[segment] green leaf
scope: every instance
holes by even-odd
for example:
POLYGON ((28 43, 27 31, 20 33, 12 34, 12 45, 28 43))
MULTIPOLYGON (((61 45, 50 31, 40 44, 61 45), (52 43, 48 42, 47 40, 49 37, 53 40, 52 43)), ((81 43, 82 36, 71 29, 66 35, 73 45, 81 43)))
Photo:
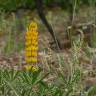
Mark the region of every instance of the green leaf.
POLYGON ((40 69, 39 71, 35 72, 32 73, 31 71, 32 75, 32 84, 34 84, 39 78, 41 71, 40 69))

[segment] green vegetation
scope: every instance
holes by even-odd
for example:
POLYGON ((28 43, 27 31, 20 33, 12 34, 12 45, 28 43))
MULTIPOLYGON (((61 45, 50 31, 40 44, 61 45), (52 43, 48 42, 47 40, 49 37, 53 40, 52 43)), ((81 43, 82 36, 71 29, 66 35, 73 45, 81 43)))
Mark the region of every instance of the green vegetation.
MULTIPOLYGON (((46 73, 46 70, 39 69, 39 71, 37 72, 33 72, 30 70, 31 71, 22 70, 4 69, 0 69, 0 96, 95 96, 96 92, 96 85, 95 85, 91 87, 86 91, 83 84, 81 80, 82 80, 83 72, 83 71, 78 65, 78 58, 74 56, 74 60, 71 61, 72 65, 70 64, 68 64, 68 73, 66 73, 63 71, 67 69, 67 66, 65 69, 65 66, 62 54, 59 58, 60 67, 58 69, 60 70, 57 70, 53 68, 49 70, 46 73)), ((75 46, 74 45, 75 50, 74 48, 75 55, 77 54, 78 56, 78 52, 79 52, 75 46)), ((70 60, 73 58, 69 58, 70 60)), ((74 53, 70 54, 73 55, 73 54, 74 53)), ((48 66, 50 66, 49 64, 48 66)))
MULTIPOLYGON (((81 31, 81 36, 73 36, 72 39, 72 46, 70 49, 66 50, 62 50, 58 53, 50 48, 49 42, 51 42, 51 37, 48 33, 44 26, 39 19, 37 14, 35 12, 35 5, 33 1, 34 0, 0 0, 0 96, 95 96, 96 94, 96 49, 96 14, 95 10, 96 4, 96 0, 43 0, 44 5, 45 9, 50 7, 55 5, 61 7, 61 9, 57 8, 56 10, 52 9, 53 10, 47 10, 46 15, 47 19, 52 26, 58 37, 59 39, 60 37, 61 42, 65 41, 66 36, 65 38, 67 28, 70 27, 67 24, 70 18, 69 13, 71 13, 72 17, 72 24, 75 22, 76 24, 79 22, 80 24, 85 23, 90 23, 92 20, 92 25, 94 22, 94 28, 92 36, 92 41, 94 48, 90 48, 89 46, 83 46, 83 49, 82 46, 84 41, 83 40, 83 30, 78 30, 81 31), (40 60, 38 64, 40 68, 38 72, 26 71, 26 70, 22 68, 24 67, 23 62, 26 66, 24 59, 24 45, 25 41, 24 36, 28 26, 32 20, 33 20, 38 23, 39 40, 40 44, 39 48, 38 57, 40 60), (95 78, 91 83, 86 83, 88 78, 89 79, 91 78, 95 78), (16 16, 19 15, 11 11, 15 11, 17 10, 20 16, 16 16), (24 9, 28 9, 27 11, 23 10, 23 11, 18 8, 24 9), (29 11, 30 8, 33 11, 29 11), (84 9, 82 9, 82 5, 84 9), (77 23, 75 19, 78 21, 77 23), (12 60, 15 58, 13 62, 12 60), (8 68, 5 67, 8 66, 8 68), (16 67, 17 69, 14 68, 16 67)), ((73 28, 73 30, 69 32, 74 33, 75 33, 73 28)), ((86 27, 85 25, 84 28, 86 27)))
MULTIPOLYGON (((0 8, 1 10, 10 11, 8 12, 13 11, 14 11, 18 9, 19 8, 23 8, 34 9, 35 7, 34 0, 6 0, 8 1, 4 0, 0 0, 0 8)), ((75 0, 66 0, 68 1, 64 0, 43 0, 44 5, 47 6, 57 5, 58 7, 58 5, 62 7, 61 8, 69 9, 74 3, 75 0)), ((87 5, 91 5, 89 4, 94 3, 95 6, 96 4, 96 0, 92 0, 92 2, 89 0, 77 0, 79 6, 80 4, 80 6, 84 4, 87 5)))
MULTIPOLYGON (((49 73, 47 73, 44 75, 40 69, 39 71, 34 73, 35 72, 27 71, 20 71, 8 70, 4 70, 0 69, 0 95, 3 96, 14 96, 12 95, 17 96, 67 96, 71 95, 72 96, 78 96, 76 95, 75 95, 74 91, 76 90, 76 85, 78 84, 80 77, 80 71, 78 70, 74 71, 74 74, 73 72, 72 77, 66 78, 65 78, 64 74, 60 73, 57 75, 60 77, 55 77, 60 79, 60 81, 61 82, 55 81, 59 83, 56 86, 56 84, 51 82, 47 80, 49 73), (50 84, 47 83, 50 82, 50 84), (63 88, 58 88, 61 87, 63 88)), ((78 89, 77 92, 78 94, 78 89)))

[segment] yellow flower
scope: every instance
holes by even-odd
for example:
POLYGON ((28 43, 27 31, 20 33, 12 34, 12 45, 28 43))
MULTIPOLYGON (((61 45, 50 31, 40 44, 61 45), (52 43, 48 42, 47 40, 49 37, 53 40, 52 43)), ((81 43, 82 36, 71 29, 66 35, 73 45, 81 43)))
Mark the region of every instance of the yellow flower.
POLYGON ((29 25, 28 30, 25 34, 25 51, 26 63, 35 63, 33 64, 37 63, 38 49, 38 38, 37 25, 35 22, 33 22, 29 25))
POLYGON ((36 40, 32 40, 32 45, 38 46, 36 45, 38 45, 38 41, 36 40))
POLYGON ((25 56, 28 57, 32 56, 33 57, 37 57, 37 52, 36 51, 32 51, 31 53, 31 51, 27 51, 26 53, 25 51, 25 56))
POLYGON ((31 70, 33 66, 31 65, 26 65, 25 68, 28 72, 29 71, 31 70))
POLYGON ((36 31, 37 29, 37 24, 34 22, 33 22, 29 25, 28 30, 30 30, 33 31, 31 30, 36 31))
POLYGON ((32 51, 37 51, 38 50, 38 46, 32 46, 32 51))
POLYGON ((32 71, 32 72, 36 72, 40 69, 36 66, 33 66, 32 71))
POLYGON ((38 37, 32 37, 31 40, 34 41, 34 40, 38 42, 38 37))
POLYGON ((29 36, 25 36, 25 39, 28 41, 32 39, 33 38, 29 36))
POLYGON ((31 51, 33 49, 30 47, 31 46, 25 48, 26 51, 31 51))
POLYGON ((26 47, 25 50, 28 51, 37 51, 38 50, 38 46, 34 46, 33 45, 26 47))
POLYGON ((31 31, 27 31, 25 34, 25 36, 31 36, 32 32, 31 31))
POLYGON ((37 72, 39 69, 37 66, 27 65, 26 64, 25 69, 28 71, 37 72))
POLYGON ((32 56, 32 55, 30 51, 26 51, 28 52, 25 52, 25 56, 27 57, 32 56))
POLYGON ((37 52, 36 51, 32 51, 32 57, 37 57, 37 52))
POLYGON ((27 62, 25 63, 32 63, 32 58, 28 57, 30 58, 26 57, 25 61, 27 62))
POLYGON ((37 58, 36 57, 32 57, 32 63, 37 63, 37 58))
POLYGON ((31 40, 27 40, 27 42, 25 42, 25 44, 26 46, 31 45, 31 40))
POLYGON ((38 36, 35 36, 31 35, 29 36, 25 36, 25 39, 28 40, 32 39, 33 40, 38 40, 38 36))
POLYGON ((37 58, 35 57, 26 57, 25 61, 26 59, 26 63, 37 63, 37 58))
POLYGON ((36 31, 27 31, 25 34, 25 36, 38 36, 38 32, 36 31))
POLYGON ((34 31, 32 33, 33 36, 38 36, 38 32, 34 31))

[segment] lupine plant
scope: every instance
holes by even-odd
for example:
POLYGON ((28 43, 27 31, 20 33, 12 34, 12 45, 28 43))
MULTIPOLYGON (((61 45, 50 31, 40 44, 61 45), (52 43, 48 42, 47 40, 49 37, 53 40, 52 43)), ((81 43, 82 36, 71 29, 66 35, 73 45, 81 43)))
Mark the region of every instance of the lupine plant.
POLYGON ((30 65, 26 65, 25 67, 27 70, 31 70, 29 69, 33 68, 31 69, 35 71, 39 69, 36 67, 38 54, 38 38, 37 25, 35 22, 33 22, 29 25, 28 30, 25 34, 25 60, 27 64, 28 64, 30 65))

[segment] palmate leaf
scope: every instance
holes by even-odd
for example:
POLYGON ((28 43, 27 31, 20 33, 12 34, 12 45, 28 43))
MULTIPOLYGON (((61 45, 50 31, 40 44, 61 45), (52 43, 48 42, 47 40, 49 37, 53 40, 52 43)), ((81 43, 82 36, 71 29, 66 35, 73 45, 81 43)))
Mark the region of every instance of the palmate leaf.
MULTIPOLYGON (((16 90, 12 85, 10 81, 9 83, 5 78, 4 81, 8 87, 12 90, 15 95, 15 96, 19 96, 18 92, 16 90)), ((5 92, 6 92, 6 91, 5 90, 5 92)))
POLYGON ((30 78, 27 71, 22 71, 20 76, 23 84, 23 82, 24 82, 28 84, 30 84, 31 79, 30 78))
POLYGON ((22 81, 28 84, 29 84, 33 85, 34 83, 38 78, 37 78, 39 74, 40 73, 35 72, 37 73, 33 73, 32 71, 25 71, 21 72, 21 77, 22 81))
POLYGON ((10 79, 13 81, 18 78, 19 73, 18 69, 17 71, 13 69, 11 69, 9 75, 10 73, 10 79))
POLYGON ((44 75, 45 76, 42 76, 41 71, 42 70, 40 70, 36 72, 32 72, 31 70, 29 71, 25 71, 21 72, 21 75, 20 76, 22 80, 22 82, 26 83, 32 86, 32 85, 37 84, 47 77, 49 73, 44 75))
POLYGON ((19 74, 19 71, 13 70, 14 69, 9 70, 5 69, 7 70, 4 70, 4 75, 3 73, 4 78, 8 81, 12 81, 11 82, 17 79, 19 74))
POLYGON ((33 84, 40 78, 41 70, 40 70, 36 72, 34 72, 32 73, 31 71, 33 77, 32 80, 32 84, 33 84))

